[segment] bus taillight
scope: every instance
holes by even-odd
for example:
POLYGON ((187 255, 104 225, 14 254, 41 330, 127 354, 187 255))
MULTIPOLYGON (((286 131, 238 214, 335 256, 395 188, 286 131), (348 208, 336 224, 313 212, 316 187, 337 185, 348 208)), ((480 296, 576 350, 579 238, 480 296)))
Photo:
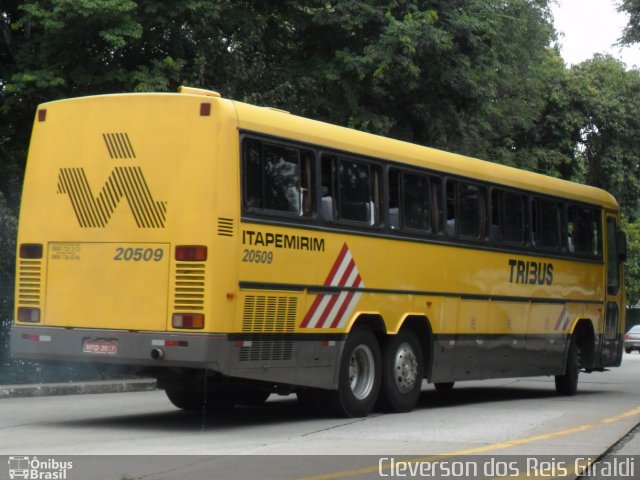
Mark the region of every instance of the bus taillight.
POLYGON ((40 322, 40 309, 31 307, 18 307, 18 313, 17 318, 19 322, 36 323, 40 322))
POLYGON ((207 261, 207 246, 176 246, 175 253, 175 260, 180 261, 207 261))
POLYGON ((173 314, 172 323, 173 328, 182 329, 200 329, 204 328, 204 314, 196 314, 177 313, 173 314))
POLYGON ((43 256, 43 244, 20 244, 19 254, 20 258, 25 259, 41 259, 43 256))

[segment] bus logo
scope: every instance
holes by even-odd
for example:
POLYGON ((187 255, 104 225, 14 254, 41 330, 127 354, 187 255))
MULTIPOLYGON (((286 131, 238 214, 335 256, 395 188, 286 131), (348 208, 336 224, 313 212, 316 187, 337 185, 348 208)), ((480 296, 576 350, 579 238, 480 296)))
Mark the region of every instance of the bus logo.
POLYGON ((9 479, 22 478, 29 478, 29 456, 10 456, 8 460, 9 474, 9 479))
POLYGON ((336 287, 341 291, 318 295, 302 322, 301 328, 343 328, 362 294, 357 290, 365 287, 349 248, 345 242, 324 283, 325 287, 336 287))
POLYGON ((105 228, 109 222, 110 218, 123 197, 127 200, 130 209, 139 228, 164 228, 166 220, 167 201, 155 201, 140 167, 116 167, 112 172, 98 195, 94 195, 90 186, 84 168, 63 168, 59 171, 57 193, 68 195, 81 228, 105 228))

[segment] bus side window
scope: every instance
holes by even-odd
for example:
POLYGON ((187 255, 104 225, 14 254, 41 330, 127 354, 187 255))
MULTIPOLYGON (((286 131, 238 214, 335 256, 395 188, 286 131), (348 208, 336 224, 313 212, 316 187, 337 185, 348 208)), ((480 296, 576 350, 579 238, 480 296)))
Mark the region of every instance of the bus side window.
POLYGON ((452 237, 456 235, 456 215, 457 191, 456 193, 457 186, 457 182, 447 179, 446 182, 446 206, 445 229, 447 236, 452 237))
POLYGON ((392 230, 396 230, 400 228, 400 175, 399 171, 396 169, 389 169, 388 175, 389 201, 389 226, 392 230))
POLYGON ((402 178, 403 191, 402 198, 402 209, 403 225, 407 228, 426 232, 430 232, 432 226, 430 177, 423 175, 419 175, 407 173, 403 173, 402 178))
POLYGON ((321 162, 322 186, 322 206, 323 218, 359 222, 369 225, 374 225, 380 222, 380 168, 363 161, 323 154, 321 162))
POLYGON ((521 245, 525 243, 525 235, 526 231, 525 224, 526 213, 524 197, 521 195, 508 192, 504 192, 502 196, 502 209, 503 241, 509 243, 521 245))
POLYGON ((334 165, 337 161, 336 157, 323 155, 321 159, 321 215, 324 220, 334 220, 336 217, 336 205, 337 207, 334 176, 335 178, 335 167, 334 165))
POLYGON ((534 198, 532 203, 533 233, 533 241, 535 247, 543 249, 558 249, 560 245, 560 212, 557 203, 539 198, 534 198))
POLYGON ((600 212, 596 208, 574 205, 569 205, 568 209, 567 222, 569 252, 582 256, 600 257, 602 249, 600 219, 600 212))
POLYGON ((486 217, 485 210, 486 206, 485 189, 475 185, 462 182, 459 182, 458 191, 458 203, 457 208, 459 220, 459 228, 458 232, 460 236, 477 239, 480 239, 483 235, 484 226, 486 217))
POLYGON ((312 199, 310 188, 312 184, 312 152, 252 139, 245 139, 243 144, 244 150, 244 198, 246 208, 293 214, 299 216, 312 214, 312 199))
POLYGON ((432 232, 436 234, 441 233, 443 229, 442 224, 444 216, 443 209, 443 194, 442 179, 439 177, 430 177, 431 191, 431 203, 433 208, 432 213, 432 232))

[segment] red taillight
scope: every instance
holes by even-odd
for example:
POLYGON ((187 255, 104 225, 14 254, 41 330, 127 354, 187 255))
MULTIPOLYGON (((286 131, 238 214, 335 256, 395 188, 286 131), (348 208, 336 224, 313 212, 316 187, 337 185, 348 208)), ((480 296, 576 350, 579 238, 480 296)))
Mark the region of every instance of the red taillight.
POLYGON ((183 314, 177 313, 173 315, 172 322, 173 328, 182 329, 200 329, 204 328, 204 314, 183 314))
POLYGON ((40 322, 40 308, 24 307, 19 307, 18 310, 17 320, 20 322, 35 323, 40 322))
POLYGON ((41 259, 43 255, 43 244, 20 244, 19 254, 20 258, 27 259, 41 259))
POLYGON ((47 111, 46 109, 39 109, 37 113, 38 120, 39 122, 43 122, 46 121, 46 117, 47 111))
POLYGON ((207 246, 176 246, 175 253, 175 260, 180 261, 207 261, 207 246))
POLYGON ((629 334, 625 334, 625 338, 626 340, 630 340, 631 339, 631 335, 629 334))

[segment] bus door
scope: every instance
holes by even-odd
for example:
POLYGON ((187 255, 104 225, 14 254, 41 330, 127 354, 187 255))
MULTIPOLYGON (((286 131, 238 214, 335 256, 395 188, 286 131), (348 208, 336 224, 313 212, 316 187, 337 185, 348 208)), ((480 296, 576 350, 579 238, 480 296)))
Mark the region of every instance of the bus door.
POLYGON ((622 352, 622 328, 624 327, 623 286, 622 263, 626 256, 626 240, 623 233, 619 230, 617 218, 613 215, 607 213, 605 237, 606 245, 605 251, 606 273, 604 320, 602 335, 600 358, 602 366, 615 366, 620 364, 622 352))

